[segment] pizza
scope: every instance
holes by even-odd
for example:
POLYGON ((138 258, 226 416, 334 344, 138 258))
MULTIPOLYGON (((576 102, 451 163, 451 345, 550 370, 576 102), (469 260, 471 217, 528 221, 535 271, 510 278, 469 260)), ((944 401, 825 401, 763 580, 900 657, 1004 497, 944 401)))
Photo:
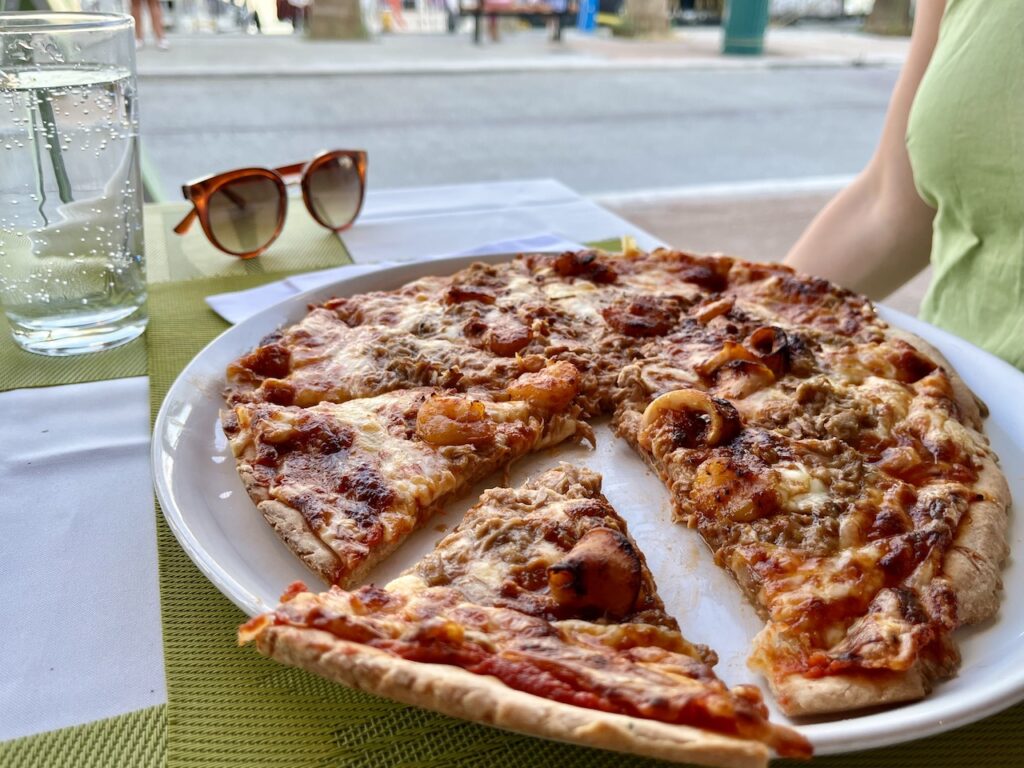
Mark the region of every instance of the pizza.
MULTIPOLYGON (((982 429, 985 410, 941 355, 921 340, 889 327, 862 296, 778 265, 662 250, 611 255, 595 251, 523 255, 502 264, 474 264, 450 276, 423 278, 396 289, 328 300, 229 367, 225 425, 253 500, 289 546, 329 583, 353 587, 447 500, 518 457, 568 438, 585 438, 590 420, 610 415, 614 431, 637 451, 669 489, 676 522, 694 528, 766 622, 751 647, 750 667, 764 676, 784 713, 795 716, 842 712, 923 697, 936 681, 955 675, 959 662, 954 630, 990 618, 999 610, 1000 571, 1007 554, 1009 490, 982 429), (325 455, 306 424, 344 426, 344 434, 360 434, 364 426, 387 439, 358 441, 325 455), (387 502, 367 513, 364 467, 382 474, 387 502), (432 423, 438 409, 437 433, 454 435, 437 444, 418 425, 432 423), (497 425, 477 436, 477 420, 497 425), (274 432, 295 424, 295 436, 274 432)), ((541 579, 524 593, 510 571, 482 563, 469 581, 440 566, 441 585, 490 610, 510 610, 544 622, 592 620, 555 613, 558 585, 541 579), (502 594, 501 604, 475 591, 473 585, 502 594)), ((647 616, 615 619, 676 631, 653 598, 647 616)), ((512 504, 505 513, 526 542, 536 531, 512 504)), ((500 558, 521 566, 514 547, 502 549, 500 558)))
POLYGON ((502 401, 426 387, 411 388, 339 403, 323 402, 307 408, 262 402, 236 404, 222 419, 240 475, 253 502, 286 544, 328 583, 346 585, 358 581, 443 506, 444 502, 523 454, 590 431, 575 417, 572 405, 579 379, 571 364, 556 363, 540 371, 520 375, 508 388, 502 401))
POLYGON ((261 653, 337 681, 450 714, 532 734, 678 760, 725 765, 764 765, 770 747, 780 755, 808 756, 811 746, 793 730, 769 723, 759 690, 751 685, 729 688, 714 675, 715 653, 685 640, 664 607, 643 557, 622 520, 600 493, 600 475, 564 464, 515 489, 497 488, 485 492, 460 525, 418 564, 384 587, 364 586, 350 592, 335 588, 323 594, 308 592, 300 582, 289 588, 276 611, 255 618, 239 629, 240 642, 255 642, 261 653))
POLYGON ((789 715, 824 714, 922 697, 936 680, 953 675, 960 659, 950 633, 960 625, 986 619, 996 611, 999 569, 1006 555, 1008 488, 981 431, 979 402, 942 366, 938 353, 885 326, 865 301, 823 281, 799 280, 781 270, 762 280, 763 270, 740 264, 734 290, 717 299, 729 308, 678 326, 624 370, 615 427, 657 471, 672 493, 676 518, 698 532, 767 621, 755 641, 749 664, 765 675, 783 710, 789 715))

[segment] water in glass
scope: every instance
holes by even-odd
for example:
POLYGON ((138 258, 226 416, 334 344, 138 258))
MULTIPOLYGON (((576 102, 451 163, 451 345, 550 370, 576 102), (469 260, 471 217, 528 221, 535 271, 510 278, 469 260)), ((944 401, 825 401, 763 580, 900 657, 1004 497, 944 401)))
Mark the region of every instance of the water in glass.
POLYGON ((138 130, 134 77, 127 68, 109 65, 57 67, 0 67, 0 299, 16 342, 31 351, 54 356, 110 348, 140 335, 146 324, 146 289, 141 209, 142 199, 137 144, 138 130))

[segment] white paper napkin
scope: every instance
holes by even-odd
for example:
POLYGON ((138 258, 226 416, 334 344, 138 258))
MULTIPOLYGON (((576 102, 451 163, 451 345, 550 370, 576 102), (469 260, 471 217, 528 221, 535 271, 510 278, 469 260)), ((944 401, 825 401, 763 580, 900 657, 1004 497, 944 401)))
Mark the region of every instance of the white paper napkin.
MULTIPOLYGON (((216 313, 231 323, 237 323, 270 306, 297 294, 325 285, 345 277, 353 277, 393 266, 401 262, 391 261, 382 261, 371 264, 356 264, 305 273, 247 290, 218 294, 207 297, 206 302, 216 313)), ((460 252, 439 254, 427 257, 423 260, 431 260, 456 256, 481 256, 491 254, 529 252, 554 252, 579 249, 581 245, 551 233, 542 233, 521 238, 491 242, 460 252)))

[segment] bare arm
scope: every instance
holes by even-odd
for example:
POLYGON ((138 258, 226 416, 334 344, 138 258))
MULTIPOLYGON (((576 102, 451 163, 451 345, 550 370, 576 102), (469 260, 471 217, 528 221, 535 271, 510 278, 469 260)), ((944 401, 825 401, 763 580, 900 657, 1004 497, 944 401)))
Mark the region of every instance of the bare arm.
POLYGON ((867 167, 821 211, 788 254, 784 262, 800 271, 819 275, 874 298, 884 297, 927 265, 931 246, 932 222, 935 212, 923 202, 916 191, 905 143, 905 138, 911 105, 934 49, 946 0, 919 0, 908 56, 892 95, 879 144, 867 167))

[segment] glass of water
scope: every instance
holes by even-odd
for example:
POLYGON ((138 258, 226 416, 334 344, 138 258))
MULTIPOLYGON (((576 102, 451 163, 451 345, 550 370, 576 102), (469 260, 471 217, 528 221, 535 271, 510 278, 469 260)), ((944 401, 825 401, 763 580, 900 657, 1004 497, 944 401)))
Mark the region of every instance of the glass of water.
POLYGON ((144 332, 147 318, 133 23, 129 16, 110 14, 48 13, 0 13, 0 301, 17 344, 28 351, 55 356, 97 351, 124 344, 144 332))

